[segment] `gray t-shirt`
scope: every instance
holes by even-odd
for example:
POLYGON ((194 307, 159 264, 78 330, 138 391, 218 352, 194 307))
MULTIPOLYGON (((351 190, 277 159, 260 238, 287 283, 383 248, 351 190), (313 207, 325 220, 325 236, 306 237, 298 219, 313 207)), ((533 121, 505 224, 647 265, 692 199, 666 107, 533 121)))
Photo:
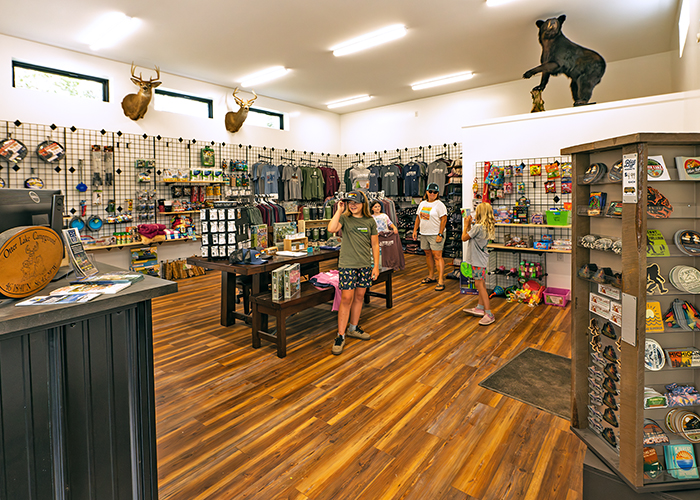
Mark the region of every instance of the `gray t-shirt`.
POLYGON ((439 188, 440 194, 444 194, 445 179, 447 172, 447 167, 446 163, 439 160, 436 160, 428 165, 427 170, 428 175, 427 184, 433 183, 437 184, 439 188))
POLYGON ((488 243, 487 239, 488 235, 484 227, 480 224, 474 224, 468 233, 471 239, 467 243, 467 249, 465 258, 466 262, 476 267, 487 268, 488 266, 488 253, 486 248, 488 243))
POLYGON ((382 184, 382 188, 387 196, 398 196, 398 181, 400 177, 401 172, 397 166, 392 164, 384 167, 381 171, 382 184))
POLYGON ((302 173, 300 167, 287 164, 284 168, 282 177, 285 183, 286 193, 286 199, 291 200, 297 200, 302 198, 301 181, 302 173))

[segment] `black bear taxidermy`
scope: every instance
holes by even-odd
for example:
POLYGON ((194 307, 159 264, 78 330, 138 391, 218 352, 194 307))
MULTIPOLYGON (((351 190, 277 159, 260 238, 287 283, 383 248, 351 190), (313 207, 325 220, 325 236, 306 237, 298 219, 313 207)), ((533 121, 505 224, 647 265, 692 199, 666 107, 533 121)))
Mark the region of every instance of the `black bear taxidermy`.
POLYGON ((563 73, 571 79, 571 89, 575 106, 588 104, 594 88, 601 80, 606 68, 606 64, 602 56, 594 51, 583 47, 571 41, 562 34, 562 25, 566 18, 565 14, 555 18, 537 21, 536 25, 539 29, 538 39, 542 47, 541 64, 527 71, 522 77, 529 78, 538 73, 542 73, 541 83, 532 90, 544 91, 550 76, 556 76, 563 73))

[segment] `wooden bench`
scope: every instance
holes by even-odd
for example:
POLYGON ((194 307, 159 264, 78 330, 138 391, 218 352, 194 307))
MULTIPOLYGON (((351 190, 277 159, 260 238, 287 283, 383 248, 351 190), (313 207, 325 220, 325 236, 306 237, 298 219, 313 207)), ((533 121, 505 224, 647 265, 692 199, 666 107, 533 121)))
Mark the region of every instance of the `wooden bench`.
MULTIPOLYGON (((251 297, 253 307, 252 314, 252 348, 261 348, 261 338, 276 344, 278 357, 282 358, 286 357, 286 318, 291 315, 327 302, 334 300, 335 291, 333 287, 325 289, 317 289, 309 282, 303 282, 301 288, 301 297, 277 302, 272 301, 271 293, 266 293, 251 297), (267 315, 275 317, 276 332, 266 330, 264 326, 267 315)), ((385 298, 387 308, 393 307, 392 286, 393 269, 383 267, 377 280, 373 282, 373 286, 379 283, 385 283, 385 294, 370 292, 368 288, 364 301, 368 304, 370 296, 385 298)))

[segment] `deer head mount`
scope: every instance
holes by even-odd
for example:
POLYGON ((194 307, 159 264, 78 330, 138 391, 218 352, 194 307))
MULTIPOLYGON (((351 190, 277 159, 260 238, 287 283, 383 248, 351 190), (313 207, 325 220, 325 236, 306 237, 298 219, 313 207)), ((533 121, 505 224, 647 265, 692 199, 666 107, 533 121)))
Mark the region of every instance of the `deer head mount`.
POLYGON ((144 117, 152 97, 152 89, 157 87, 163 82, 157 81, 160 76, 159 68, 155 65, 156 74, 155 79, 151 78, 147 81, 143 80, 141 72, 137 78, 134 72, 136 67, 132 62, 131 69, 132 76, 131 81, 139 87, 138 94, 129 94, 125 96, 121 103, 125 115, 129 118, 135 121, 144 117))
POLYGON ((238 88, 236 88, 232 94, 240 108, 236 112, 230 111, 225 114, 225 126, 227 131, 233 133, 239 131, 243 123, 246 119, 251 105, 258 97, 254 90, 252 92, 255 97, 249 101, 244 101, 237 96, 238 88))

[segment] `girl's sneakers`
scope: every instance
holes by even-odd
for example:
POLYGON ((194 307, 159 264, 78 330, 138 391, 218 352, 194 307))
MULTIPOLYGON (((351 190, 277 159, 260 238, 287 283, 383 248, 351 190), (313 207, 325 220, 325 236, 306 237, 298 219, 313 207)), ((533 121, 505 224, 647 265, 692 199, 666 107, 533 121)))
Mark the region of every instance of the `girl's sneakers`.
POLYGON ((484 314, 484 309, 479 309, 475 307, 476 308, 467 309, 463 309, 463 312, 474 316, 483 317, 485 313, 484 314))
POLYGON ((484 315, 480 321, 479 320, 479 325, 480 325, 484 326, 489 325, 495 322, 495 317, 491 314, 484 314, 484 315))

